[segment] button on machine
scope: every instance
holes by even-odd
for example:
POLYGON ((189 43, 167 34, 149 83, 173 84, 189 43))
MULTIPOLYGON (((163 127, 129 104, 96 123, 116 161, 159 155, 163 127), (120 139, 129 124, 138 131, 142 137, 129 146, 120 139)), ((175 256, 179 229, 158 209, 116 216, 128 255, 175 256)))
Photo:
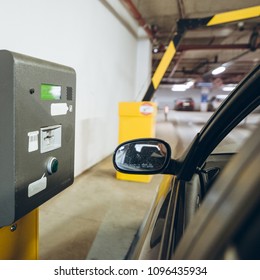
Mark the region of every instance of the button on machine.
POLYGON ((57 172, 58 168, 58 164, 59 164, 58 160, 54 157, 52 157, 48 159, 47 166, 47 170, 50 175, 57 172))

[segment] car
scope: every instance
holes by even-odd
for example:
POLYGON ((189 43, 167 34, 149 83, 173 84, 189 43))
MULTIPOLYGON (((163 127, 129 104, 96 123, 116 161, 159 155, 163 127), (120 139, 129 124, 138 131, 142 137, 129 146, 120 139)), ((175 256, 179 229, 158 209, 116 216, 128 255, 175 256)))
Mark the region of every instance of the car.
POLYGON ((213 96, 209 99, 208 104, 208 111, 215 111, 219 106, 225 99, 228 96, 226 95, 215 95, 217 96, 213 96))
POLYGON ((174 109, 178 111, 193 111, 195 107, 195 104, 193 99, 189 97, 185 98, 180 98, 175 100, 174 105, 174 109))
POLYGON ((260 131, 260 114, 255 112, 260 104, 260 65, 257 65, 237 86, 221 104, 194 138, 182 156, 178 158, 172 158, 170 145, 162 139, 152 138, 133 139, 120 144, 115 150, 113 157, 113 162, 115 169, 121 172, 131 174, 164 174, 163 178, 149 212, 139 229, 126 255, 125 259, 160 259, 164 260, 185 259, 260 259, 260 174, 259 170, 260 162, 260 143, 259 139, 260 131), (124 162, 125 154, 136 156, 137 151, 142 159, 138 161, 124 162), (233 139, 238 139, 240 144, 233 143, 233 139), (142 153, 144 146, 146 151, 142 153), (137 146, 142 148, 137 150, 137 146), (149 150, 150 146, 154 150, 149 150), (246 122, 242 121, 246 118, 246 122))

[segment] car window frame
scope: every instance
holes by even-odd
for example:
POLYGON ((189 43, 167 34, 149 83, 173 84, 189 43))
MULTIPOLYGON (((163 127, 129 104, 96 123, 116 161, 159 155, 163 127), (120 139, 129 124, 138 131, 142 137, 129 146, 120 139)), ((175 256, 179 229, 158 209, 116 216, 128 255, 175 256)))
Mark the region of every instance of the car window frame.
POLYGON ((258 64, 238 85, 222 103, 200 131, 195 137, 193 141, 181 158, 177 160, 181 163, 181 167, 177 175, 179 179, 186 180, 190 180, 198 167, 202 165, 210 154, 215 148, 227 135, 232 129, 236 126, 249 114, 260 105, 260 97, 257 88, 260 88, 260 64, 258 64))

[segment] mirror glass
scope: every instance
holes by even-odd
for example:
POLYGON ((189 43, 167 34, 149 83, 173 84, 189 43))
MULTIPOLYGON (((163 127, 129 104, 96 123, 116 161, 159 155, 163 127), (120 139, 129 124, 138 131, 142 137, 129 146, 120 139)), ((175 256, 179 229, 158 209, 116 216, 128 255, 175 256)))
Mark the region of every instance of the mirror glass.
POLYGON ((170 155, 169 149, 163 141, 155 140, 136 140, 125 143, 119 146, 115 153, 114 158, 114 163, 118 170, 127 172, 128 171, 132 173, 139 173, 146 172, 148 173, 153 172, 157 172, 164 168, 168 162, 170 155))

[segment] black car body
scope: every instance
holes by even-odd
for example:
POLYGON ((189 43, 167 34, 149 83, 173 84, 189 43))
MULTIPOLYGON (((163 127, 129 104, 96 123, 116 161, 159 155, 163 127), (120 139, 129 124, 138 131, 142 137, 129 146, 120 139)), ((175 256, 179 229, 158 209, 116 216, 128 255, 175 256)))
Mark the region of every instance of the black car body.
POLYGON ((248 76, 243 79, 218 108, 194 139, 186 151, 180 158, 170 159, 168 144, 157 139, 139 139, 121 144, 115 152, 113 161, 116 169, 123 173, 150 174, 161 173, 166 174, 156 196, 150 211, 136 235, 126 257, 128 259, 226 259, 229 252, 233 252, 230 258, 241 259, 260 259, 260 174, 259 170, 260 162, 260 128, 258 123, 252 124, 252 135, 247 141, 242 143, 239 153, 233 152, 215 152, 223 139, 231 133, 234 128, 240 125, 244 125, 243 120, 260 105, 260 65, 257 65, 248 76), (117 153, 130 143, 150 143, 151 140, 154 147, 158 142, 158 150, 160 145, 164 145, 165 158, 158 167, 153 167, 153 163, 143 165, 139 163, 126 168, 122 165, 118 165, 117 153))

